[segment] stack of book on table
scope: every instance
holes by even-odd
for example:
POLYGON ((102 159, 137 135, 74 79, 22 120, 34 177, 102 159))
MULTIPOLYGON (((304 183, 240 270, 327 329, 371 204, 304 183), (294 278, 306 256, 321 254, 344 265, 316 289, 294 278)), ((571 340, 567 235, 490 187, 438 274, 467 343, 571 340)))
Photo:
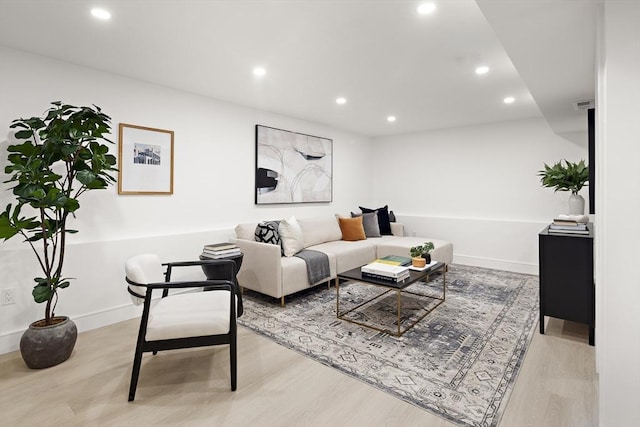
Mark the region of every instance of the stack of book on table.
POLYGON ((202 254, 203 257, 214 259, 220 259, 237 256, 241 254, 240 250, 235 244, 231 243, 217 243, 213 244, 208 244, 204 246, 202 254))
POLYGON ((584 234, 588 236, 589 232, 587 224, 589 218, 584 215, 580 215, 572 216, 564 215, 555 219, 554 219, 552 224, 549 225, 549 233, 570 234, 584 234))
POLYGON ((361 273, 363 277, 365 277, 397 283, 409 278, 410 275, 409 268, 405 266, 399 266, 387 264, 387 263, 375 262, 368 264, 361 267, 361 273))
POLYGON ((384 257, 375 260, 376 263, 383 263, 391 265, 402 266, 411 266, 412 262, 411 258, 403 256, 395 255, 388 255, 384 257))

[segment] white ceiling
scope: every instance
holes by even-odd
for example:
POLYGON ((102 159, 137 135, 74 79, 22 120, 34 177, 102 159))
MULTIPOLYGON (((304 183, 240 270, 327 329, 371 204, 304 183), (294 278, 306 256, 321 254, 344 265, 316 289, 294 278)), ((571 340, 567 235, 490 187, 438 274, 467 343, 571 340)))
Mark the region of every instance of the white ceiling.
POLYGON ((422 17, 415 12, 420 1, 388 0, 299 0, 295 1, 147 0, 0 0, 0 43, 7 46, 226 101, 328 125, 370 136, 379 136, 532 117, 543 115, 557 133, 583 131, 585 113, 574 111, 571 102, 594 98, 595 13, 597 0, 439 0, 434 14, 422 17), (88 9, 96 5, 111 11, 112 19, 103 22, 92 18, 88 9), (264 78, 256 79, 251 70, 261 64, 268 70, 264 78), (483 63, 492 69, 485 76, 477 76, 473 69, 483 63), (509 106, 501 101, 508 95, 517 99, 509 106), (334 102, 339 95, 348 99, 342 107, 334 102), (388 114, 398 117, 394 124, 386 121, 388 114))

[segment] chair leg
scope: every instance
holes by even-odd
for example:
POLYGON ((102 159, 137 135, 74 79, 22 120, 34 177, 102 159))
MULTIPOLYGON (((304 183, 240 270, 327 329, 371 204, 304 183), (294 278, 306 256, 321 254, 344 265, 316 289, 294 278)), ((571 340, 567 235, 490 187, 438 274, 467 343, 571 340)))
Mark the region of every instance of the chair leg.
POLYGON ((133 401, 135 397, 136 389, 140 371, 142 355, 143 356, 142 347, 139 343, 136 347, 136 349, 132 371, 128 401, 133 401))
POLYGON ((236 334, 232 333, 230 344, 230 358, 231 380, 231 391, 235 391, 237 387, 237 348, 236 344, 237 344, 236 334))

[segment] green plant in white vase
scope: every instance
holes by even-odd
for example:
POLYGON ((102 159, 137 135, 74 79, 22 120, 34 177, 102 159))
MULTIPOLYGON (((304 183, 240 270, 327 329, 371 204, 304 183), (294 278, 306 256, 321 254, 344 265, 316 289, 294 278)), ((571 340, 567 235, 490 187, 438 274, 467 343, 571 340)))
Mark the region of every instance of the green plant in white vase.
POLYGON ((589 176, 589 167, 585 164, 584 160, 574 163, 565 160, 561 160, 549 167, 545 162, 543 170, 537 171, 543 187, 552 188, 556 191, 570 191, 571 195, 569 199, 569 213, 582 215, 584 212, 584 198, 577 193, 588 184, 589 176))

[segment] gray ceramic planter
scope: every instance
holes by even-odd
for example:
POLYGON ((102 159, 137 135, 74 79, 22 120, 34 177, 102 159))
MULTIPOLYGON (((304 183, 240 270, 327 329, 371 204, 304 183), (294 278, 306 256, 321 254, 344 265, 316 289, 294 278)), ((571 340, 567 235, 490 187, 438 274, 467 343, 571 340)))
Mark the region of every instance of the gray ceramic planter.
POLYGON ((36 326, 44 321, 42 320, 32 323, 22 336, 20 343, 20 349, 22 357, 29 368, 34 369, 39 369, 46 368, 60 364, 69 358, 75 345, 77 337, 77 329, 75 323, 67 317, 61 316, 54 318, 54 324, 49 326, 36 326))

